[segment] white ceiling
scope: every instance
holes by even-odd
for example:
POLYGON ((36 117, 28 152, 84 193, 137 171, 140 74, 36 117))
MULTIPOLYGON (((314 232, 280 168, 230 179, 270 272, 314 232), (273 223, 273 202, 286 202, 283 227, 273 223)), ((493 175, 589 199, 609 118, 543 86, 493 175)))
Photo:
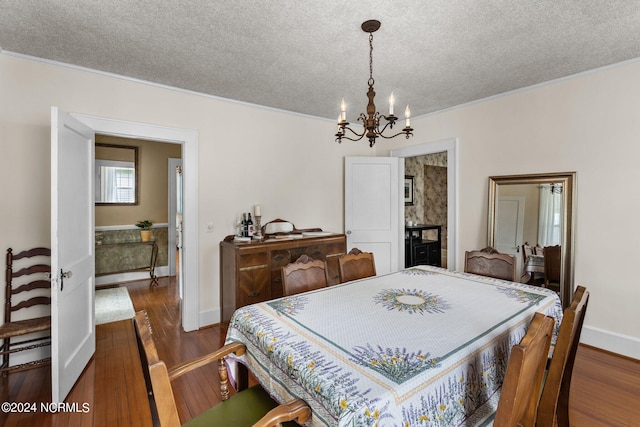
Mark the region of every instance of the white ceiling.
POLYGON ((222 97, 325 118, 338 118, 340 98, 346 98, 350 120, 365 110, 368 73, 368 34, 359 29, 363 20, 378 19, 383 25, 374 35, 373 69, 379 112, 386 113, 387 98, 393 89, 398 105, 396 114, 410 103, 413 117, 603 66, 640 57, 640 0, 406 0, 402 1, 208 0, 0 0, 0 48, 5 51, 48 59, 222 97))

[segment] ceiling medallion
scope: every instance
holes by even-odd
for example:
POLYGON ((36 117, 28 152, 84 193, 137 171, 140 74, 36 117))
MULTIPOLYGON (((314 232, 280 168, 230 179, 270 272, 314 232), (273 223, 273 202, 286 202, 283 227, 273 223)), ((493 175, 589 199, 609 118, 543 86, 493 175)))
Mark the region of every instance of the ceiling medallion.
POLYGON ((390 135, 383 134, 387 128, 392 129, 398 119, 394 114, 394 97, 392 93, 389 99, 389 115, 385 116, 376 111, 374 100, 375 95, 373 74, 372 70, 373 32, 377 31, 380 27, 381 23, 376 20, 370 20, 363 23, 361 27, 364 32, 369 33, 369 44, 370 48, 369 57, 369 66, 370 76, 368 82, 369 89, 367 93, 368 101, 366 111, 366 115, 362 112, 357 120, 362 122, 363 126, 363 133, 358 133, 349 127, 349 122, 346 121, 346 107, 344 98, 341 103, 341 112, 338 118, 338 130, 336 134, 336 141, 341 143, 343 139, 354 141, 358 141, 366 136, 371 148, 375 144, 376 138, 381 137, 386 139, 390 139, 403 134, 408 138, 413 135, 413 130, 410 126, 410 110, 408 105, 405 110, 405 116, 406 120, 405 125, 401 132, 390 135), (387 120, 381 130, 380 128, 380 119, 387 120), (347 129, 350 133, 348 137, 346 133, 347 129))

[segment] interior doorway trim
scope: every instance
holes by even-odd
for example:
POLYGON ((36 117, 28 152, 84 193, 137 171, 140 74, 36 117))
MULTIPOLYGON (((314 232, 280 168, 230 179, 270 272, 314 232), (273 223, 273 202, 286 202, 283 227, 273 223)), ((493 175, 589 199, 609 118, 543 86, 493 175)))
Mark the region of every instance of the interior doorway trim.
POLYGON ((132 138, 182 144, 183 172, 183 279, 184 286, 181 311, 183 329, 188 332, 199 329, 199 260, 198 225, 198 132, 194 130, 165 127, 156 125, 132 122, 78 114, 70 114, 91 128, 97 133, 132 138))
MULTIPOLYGON (((458 253, 457 248, 458 213, 457 212, 457 172, 458 158, 457 154, 458 138, 450 138, 443 140, 401 148, 390 151, 390 156, 401 158, 413 157, 442 152, 447 152, 447 225, 448 229, 447 242, 447 268, 451 270, 456 270, 458 253)), ((401 214, 400 216, 401 222, 399 229, 400 233, 400 251, 401 257, 400 261, 404 264, 404 202, 400 205, 401 214)), ((404 183, 404 162, 401 162, 399 169, 399 182, 404 183)))

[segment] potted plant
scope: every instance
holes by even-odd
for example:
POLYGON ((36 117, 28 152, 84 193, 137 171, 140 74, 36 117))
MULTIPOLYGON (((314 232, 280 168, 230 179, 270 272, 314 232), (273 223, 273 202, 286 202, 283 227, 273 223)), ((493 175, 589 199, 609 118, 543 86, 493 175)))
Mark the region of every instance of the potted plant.
POLYGON ((136 222, 136 226, 140 228, 141 240, 144 242, 150 241, 152 236, 152 233, 151 228, 153 224, 150 220, 146 219, 148 220, 142 220, 137 223, 136 222))

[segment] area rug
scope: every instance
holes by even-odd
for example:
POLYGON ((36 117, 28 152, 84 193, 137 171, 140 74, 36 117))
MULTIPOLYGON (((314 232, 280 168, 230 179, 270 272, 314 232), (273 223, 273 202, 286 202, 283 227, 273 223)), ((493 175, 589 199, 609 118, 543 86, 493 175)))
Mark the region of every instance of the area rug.
POLYGON ((100 290, 96 290, 95 295, 95 311, 96 325, 133 318, 135 314, 133 304, 126 287, 116 287, 100 290))

